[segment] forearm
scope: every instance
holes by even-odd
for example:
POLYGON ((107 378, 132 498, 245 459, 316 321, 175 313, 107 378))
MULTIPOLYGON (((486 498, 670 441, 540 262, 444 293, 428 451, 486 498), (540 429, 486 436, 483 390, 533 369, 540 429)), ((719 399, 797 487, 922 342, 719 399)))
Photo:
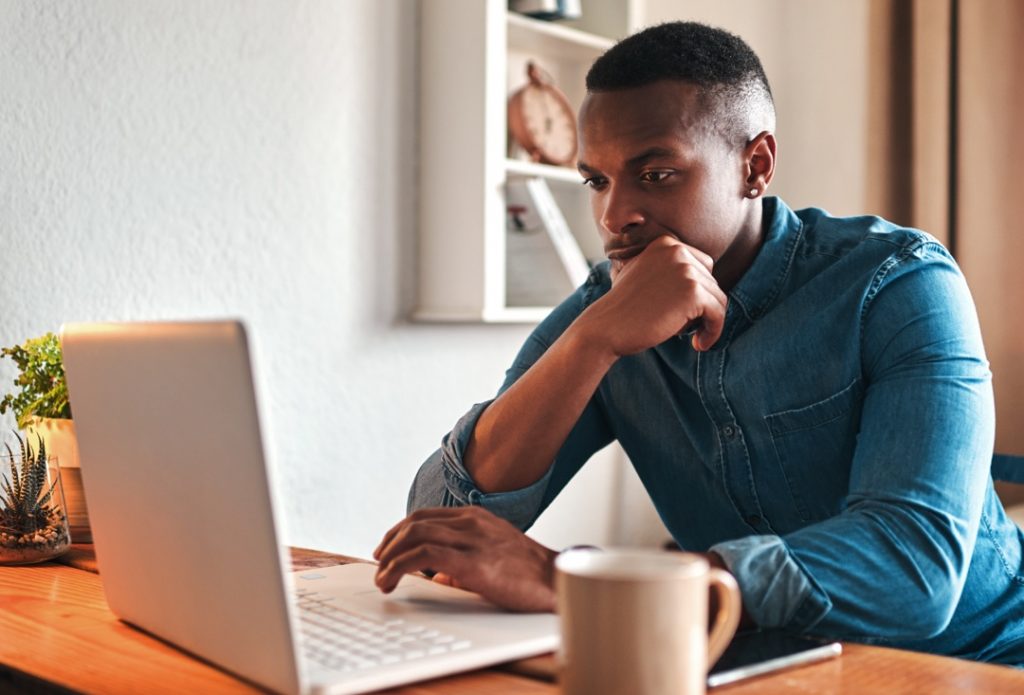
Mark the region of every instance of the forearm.
POLYGON ((463 464, 481 491, 496 492, 519 489, 536 481, 545 473, 598 387, 602 378, 618 357, 591 337, 591 325, 585 312, 551 346, 531 368, 486 409, 477 422, 465 453, 463 464))
POLYGON ((480 418, 468 445, 464 465, 481 491, 492 492, 517 489, 537 481, 549 467, 609 369, 620 356, 636 354, 660 344, 699 321, 693 345, 697 349, 708 350, 721 336, 728 299, 712 275, 712 259, 702 252, 667 236, 659 236, 619 271, 611 290, 587 307, 532 367, 490 406, 480 418))
POLYGON ((889 503, 858 503, 841 515, 783 536, 751 536, 722 543, 712 547, 739 582, 747 611, 761 627, 817 632, 846 639, 874 639, 892 643, 930 638, 945 629, 960 599, 974 542, 969 528, 932 510, 889 503))

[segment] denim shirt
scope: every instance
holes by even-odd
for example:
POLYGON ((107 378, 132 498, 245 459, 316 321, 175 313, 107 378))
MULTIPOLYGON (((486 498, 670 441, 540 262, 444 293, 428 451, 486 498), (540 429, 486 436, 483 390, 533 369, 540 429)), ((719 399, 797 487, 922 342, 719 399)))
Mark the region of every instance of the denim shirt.
MULTIPOLYGON (((767 233, 755 261, 730 293, 722 338, 709 351, 698 354, 686 339, 675 339, 619 361, 609 370, 544 476, 523 490, 486 494, 477 489, 460 461, 473 427, 488 403, 474 405, 422 467, 410 493, 409 507, 480 504, 526 530, 592 454, 615 439, 623 446, 667 528, 683 550, 718 552, 738 581, 747 611, 758 625, 1024 666, 1024 534, 1005 514, 991 483, 994 413, 990 373, 971 296, 956 263, 934 237, 872 217, 835 218, 816 208, 793 212, 778 198, 763 201, 767 233)), ((611 289, 607 262, 533 331, 508 371, 502 391, 523 374, 588 305, 611 289)))

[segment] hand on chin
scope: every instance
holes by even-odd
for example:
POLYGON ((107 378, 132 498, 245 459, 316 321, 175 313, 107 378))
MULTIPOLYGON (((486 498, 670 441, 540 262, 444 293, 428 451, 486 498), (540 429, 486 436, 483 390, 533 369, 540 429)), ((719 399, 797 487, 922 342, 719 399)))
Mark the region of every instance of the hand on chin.
POLYGON ((610 259, 610 278, 613 286, 620 275, 631 263, 635 258, 636 256, 625 259, 610 259))

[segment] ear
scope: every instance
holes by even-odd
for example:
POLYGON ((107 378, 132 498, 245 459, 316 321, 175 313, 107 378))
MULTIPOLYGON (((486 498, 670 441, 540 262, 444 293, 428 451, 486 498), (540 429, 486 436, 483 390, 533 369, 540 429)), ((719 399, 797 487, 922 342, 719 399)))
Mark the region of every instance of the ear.
POLYGON ((773 178, 776 158, 776 142, 773 132, 763 131, 749 141, 744 150, 744 173, 745 177, 743 195, 750 198, 755 198, 763 194, 773 178))

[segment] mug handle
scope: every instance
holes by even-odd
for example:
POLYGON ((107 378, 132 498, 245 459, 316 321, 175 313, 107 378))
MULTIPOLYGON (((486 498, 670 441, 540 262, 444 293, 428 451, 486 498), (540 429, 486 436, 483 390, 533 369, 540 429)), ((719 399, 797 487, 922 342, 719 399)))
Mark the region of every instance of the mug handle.
POLYGON ((708 578, 710 588, 717 593, 718 609, 709 633, 707 653, 709 669, 717 661, 731 641, 737 629, 740 620, 742 609, 741 595, 734 577, 727 571, 716 568, 710 568, 708 578))

